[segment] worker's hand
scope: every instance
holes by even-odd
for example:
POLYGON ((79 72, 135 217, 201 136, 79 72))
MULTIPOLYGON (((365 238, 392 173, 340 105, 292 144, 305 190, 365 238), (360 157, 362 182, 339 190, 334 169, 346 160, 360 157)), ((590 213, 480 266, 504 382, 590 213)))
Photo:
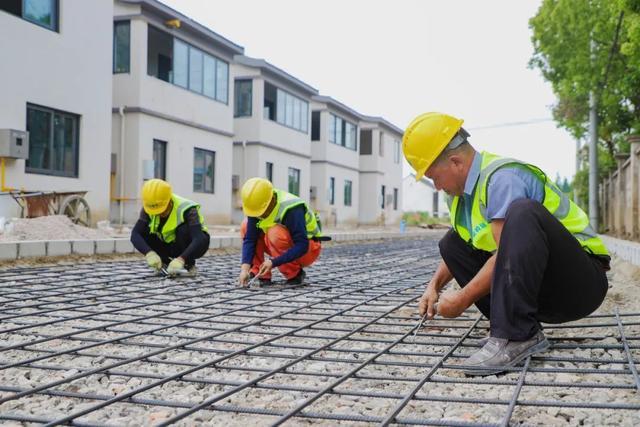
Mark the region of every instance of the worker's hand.
POLYGON ((154 251, 149 251, 145 256, 148 266, 157 271, 161 269, 162 267, 162 261, 159 255, 154 251))
POLYGON ((273 266, 272 262, 270 259, 266 259, 261 265, 257 274, 258 278, 270 272, 273 266))
POLYGON ((167 272, 169 276, 174 276, 178 274, 184 270, 184 266, 185 262, 183 258, 181 257, 177 257, 170 262, 167 268, 167 272))
POLYGON ((451 290, 441 294, 439 300, 437 307, 437 312, 442 316, 448 318, 453 318, 461 315, 468 306, 463 293, 461 290, 451 290))
POLYGON ((250 276, 250 268, 249 264, 243 264, 241 267, 241 271, 239 276, 238 283, 239 286, 246 286, 248 283, 250 276))
POLYGON ((425 290, 419 302, 419 311, 421 316, 427 315, 427 319, 432 319, 437 312, 435 306, 438 300, 439 296, 437 291, 435 285, 430 283, 425 290))

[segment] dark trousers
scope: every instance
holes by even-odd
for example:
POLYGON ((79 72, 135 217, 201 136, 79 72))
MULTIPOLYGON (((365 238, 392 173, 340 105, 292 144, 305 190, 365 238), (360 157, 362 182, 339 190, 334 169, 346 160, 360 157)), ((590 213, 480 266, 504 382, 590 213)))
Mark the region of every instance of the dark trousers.
MULTIPOLYGON (((150 247, 159 255, 165 265, 169 263, 171 259, 176 258, 182 255, 187 247, 192 243, 189 227, 186 222, 176 228, 176 238, 173 242, 169 243, 164 242, 154 234, 149 234, 145 236, 145 240, 150 247)), ((207 251, 209 247, 209 237, 198 245, 185 260, 185 267, 190 267, 195 264, 195 260, 203 256, 207 251)))
MULTIPOLYGON (((491 336, 518 341, 526 340, 535 334, 541 327, 539 322, 561 323, 580 319, 595 311, 603 301, 608 289, 608 284, 603 263, 600 259, 587 253, 569 231, 547 210, 538 202, 526 199, 514 201, 507 212, 501 235, 490 294, 477 301, 476 306, 490 320, 491 336)), ((465 287, 490 257, 491 253, 476 249, 461 239, 453 230, 449 230, 439 243, 440 252, 445 263, 461 287, 465 287)))

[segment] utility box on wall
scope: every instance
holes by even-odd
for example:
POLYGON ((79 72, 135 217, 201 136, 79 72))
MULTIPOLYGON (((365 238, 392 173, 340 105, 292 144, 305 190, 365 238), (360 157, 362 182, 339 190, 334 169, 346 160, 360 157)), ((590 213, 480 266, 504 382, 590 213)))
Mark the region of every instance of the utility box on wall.
POLYGON ((29 136, 28 132, 11 129, 0 129, 0 157, 22 159, 28 159, 29 147, 29 136))

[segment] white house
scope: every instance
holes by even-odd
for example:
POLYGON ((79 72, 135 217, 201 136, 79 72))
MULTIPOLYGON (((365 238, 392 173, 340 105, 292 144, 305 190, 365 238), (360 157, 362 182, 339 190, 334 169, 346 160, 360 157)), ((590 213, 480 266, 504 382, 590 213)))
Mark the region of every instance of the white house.
POLYGON ((403 177, 403 210, 406 212, 425 212, 434 217, 445 217, 449 215, 448 206, 446 200, 446 194, 442 191, 437 191, 431 181, 424 177, 420 180, 416 181, 414 173, 403 177))
MULTIPOLYGON (((87 191, 86 199, 92 211, 93 222, 107 218, 109 207, 109 174, 112 80, 111 74, 113 11, 113 0, 82 1, 78 0, 21 0, 23 1, 0 1, 0 77, 0 140, 9 145, 9 132, 19 136, 12 138, 14 144, 21 144, 25 158, 6 158, 5 187, 30 191, 54 191, 58 192, 87 191)), ((18 216, 20 212, 16 203, 7 195, 0 197, 0 216, 18 216)))

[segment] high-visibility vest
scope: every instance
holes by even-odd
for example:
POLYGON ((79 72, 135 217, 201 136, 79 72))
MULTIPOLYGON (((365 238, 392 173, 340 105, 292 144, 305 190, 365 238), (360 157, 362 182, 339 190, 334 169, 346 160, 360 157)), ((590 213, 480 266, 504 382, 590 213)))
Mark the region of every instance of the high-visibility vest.
POLYGON ((452 226, 461 238, 469 243, 474 247, 491 253, 497 249, 486 214, 487 198, 487 188, 490 177, 500 168, 508 165, 522 167, 532 171, 537 178, 544 184, 544 193, 543 206, 561 222, 567 230, 571 232, 586 252, 597 255, 609 255, 604 244, 590 225, 588 217, 585 212, 572 201, 537 167, 514 159, 500 157, 486 152, 482 152, 481 168, 479 177, 475 187, 471 211, 471 230, 465 227, 459 217, 465 213, 458 209, 460 196, 454 196, 450 202, 450 217, 452 226))
POLYGON ((264 232, 277 224, 281 224, 286 213, 291 209, 298 206, 303 205, 305 209, 305 213, 306 233, 308 238, 317 237, 321 237, 321 231, 315 216, 305 201, 292 194, 275 188, 274 192, 276 196, 276 204, 267 218, 261 219, 258 221, 257 226, 259 228, 264 232))
POLYGON ((200 211, 200 205, 197 203, 174 194, 172 194, 173 207, 165 223, 163 224, 162 229, 159 229, 161 221, 160 215, 150 215, 149 229, 151 234, 155 234, 163 241, 167 243, 171 243, 175 241, 177 227, 181 225, 184 221, 184 214, 189 208, 196 207, 200 221, 201 226, 203 231, 207 232, 208 228, 205 224, 204 219, 200 211))

